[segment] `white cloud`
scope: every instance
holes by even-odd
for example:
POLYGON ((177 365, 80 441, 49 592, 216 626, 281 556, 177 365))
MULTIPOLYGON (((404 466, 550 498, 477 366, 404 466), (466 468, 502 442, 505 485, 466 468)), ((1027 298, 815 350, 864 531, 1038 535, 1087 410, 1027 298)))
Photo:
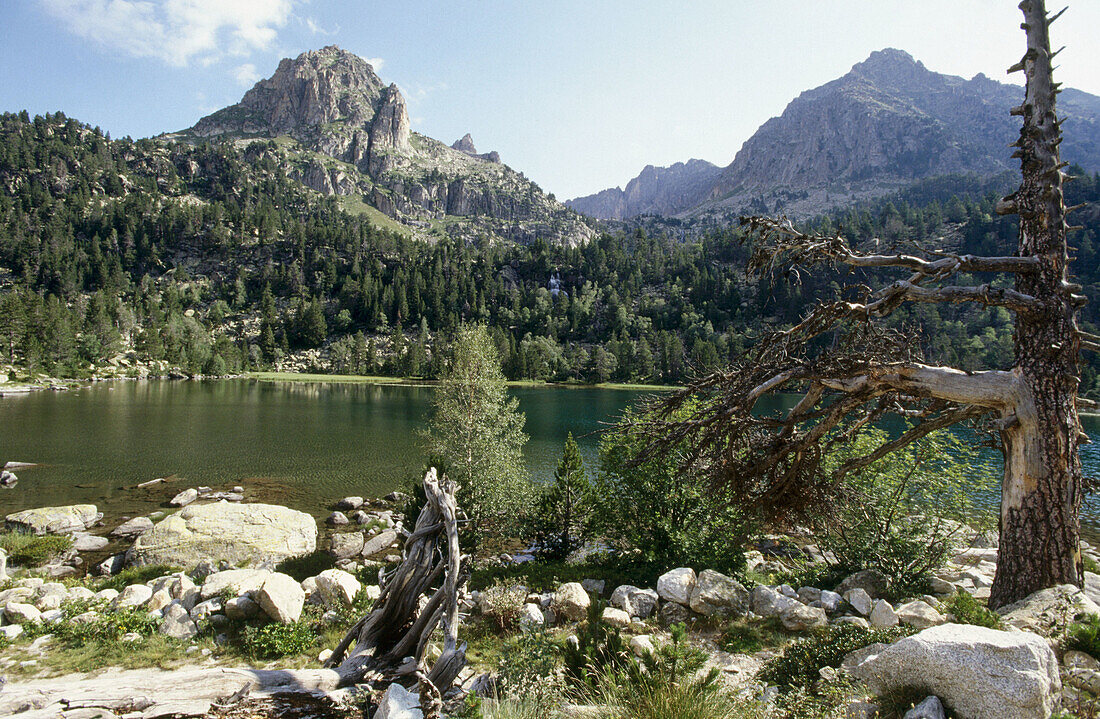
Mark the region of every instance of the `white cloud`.
POLYGON ((228 55, 240 56, 270 47, 278 33, 291 16, 294 0, 39 0, 40 4, 72 33, 136 57, 156 58, 175 66, 188 66, 194 59, 205 64, 228 55))
POLYGON ((367 63, 371 65, 376 73, 380 72, 385 62, 383 58, 379 57, 369 57, 364 59, 367 63))
POLYGON ((255 65, 251 63, 245 63, 240 65, 235 69, 234 74, 236 80, 241 86, 250 87, 258 81, 261 77, 257 70, 255 65))

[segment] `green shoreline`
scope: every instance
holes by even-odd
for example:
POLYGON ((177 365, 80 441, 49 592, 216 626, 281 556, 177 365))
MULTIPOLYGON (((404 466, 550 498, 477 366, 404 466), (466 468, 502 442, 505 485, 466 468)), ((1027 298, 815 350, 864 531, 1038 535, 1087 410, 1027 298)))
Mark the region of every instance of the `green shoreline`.
MULTIPOLYGON (((248 372, 236 378, 269 382, 335 383, 354 384, 390 384, 410 386, 434 386, 438 381, 424 378, 355 375, 323 374, 283 372, 248 372)), ((594 384, 574 382, 549 382, 533 380, 507 381, 508 387, 543 387, 550 388, 583 389, 591 388, 602 389, 642 391, 673 391, 683 388, 678 386, 622 383, 600 383, 594 384)))

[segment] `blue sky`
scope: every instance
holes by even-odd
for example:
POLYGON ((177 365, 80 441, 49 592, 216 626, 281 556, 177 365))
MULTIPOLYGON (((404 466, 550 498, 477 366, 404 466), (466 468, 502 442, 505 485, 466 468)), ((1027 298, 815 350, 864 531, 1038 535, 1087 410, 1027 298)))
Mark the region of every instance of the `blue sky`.
MULTIPOLYGON (((755 129, 801 92, 840 76, 875 49, 897 46, 936 71, 970 77, 979 71, 1006 82, 1005 69, 1022 55, 1023 41, 1016 0, 809 0, 658 2, 650 0, 481 0, 462 2, 343 0, 4 0, 0 5, 0 53, 6 77, 0 85, 0 110, 60 111, 119 136, 143 137, 190 126, 201 116, 236 101, 253 82, 272 73, 280 58, 333 43, 372 60, 383 80, 396 82, 408 96, 413 129, 449 143, 469 131, 480 151, 498 150, 505 161, 563 199, 626 183, 647 164, 662 165, 697 157, 725 166, 755 129)), ((1100 95, 1100 2, 1077 0, 1053 28, 1053 45, 1066 45, 1057 76, 1067 85, 1100 95)))

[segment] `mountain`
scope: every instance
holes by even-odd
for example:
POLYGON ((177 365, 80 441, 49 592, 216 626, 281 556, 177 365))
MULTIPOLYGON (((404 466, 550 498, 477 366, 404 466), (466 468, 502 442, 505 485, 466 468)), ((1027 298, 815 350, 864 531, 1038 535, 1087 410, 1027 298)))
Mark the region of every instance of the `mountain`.
POLYGON ((684 163, 677 163, 669 167, 646 166, 639 175, 628 183, 625 189, 613 188, 591 195, 567 201, 568 206, 584 214, 603 219, 621 220, 643 214, 671 215, 698 204, 707 197, 722 169, 709 162, 697 159, 692 159, 684 163))
POLYGON ((341 196, 346 209, 382 213, 416 235, 444 234, 468 238, 487 236, 525 242, 540 238, 566 244, 579 244, 595 235, 582 218, 542 191, 537 185, 503 163, 496 152, 477 155, 469 135, 453 147, 410 130, 406 100, 396 84, 386 85, 365 60, 334 45, 282 60, 272 77, 257 82, 238 103, 201 118, 193 127, 165 137, 189 142, 230 141, 242 147, 258 140, 275 140, 286 174, 321 194, 341 196))
MULTIPOLYGON (((683 198, 683 202, 669 204, 662 213, 672 216, 729 215, 746 210, 786 213, 803 216, 896 191, 920 179, 944 175, 968 174, 986 177, 1018 168, 1009 145, 1018 137, 1020 122, 1008 112, 1022 101, 1023 88, 997 82, 980 73, 970 80, 933 72, 902 50, 886 49, 873 53, 840 78, 805 92, 788 104, 781 116, 766 121, 742 147, 731 163, 716 174, 708 190, 698 199, 686 190, 679 176, 669 174, 658 180, 664 184, 651 190, 656 195, 683 198)), ((1069 88, 1059 96, 1059 112, 1065 119, 1062 158, 1091 170, 1100 169, 1100 98, 1069 88)), ((591 197, 606 197, 613 190, 570 202, 571 206, 599 217, 615 218, 611 203, 594 204, 591 197)), ((624 217, 640 213, 628 205, 624 217)))

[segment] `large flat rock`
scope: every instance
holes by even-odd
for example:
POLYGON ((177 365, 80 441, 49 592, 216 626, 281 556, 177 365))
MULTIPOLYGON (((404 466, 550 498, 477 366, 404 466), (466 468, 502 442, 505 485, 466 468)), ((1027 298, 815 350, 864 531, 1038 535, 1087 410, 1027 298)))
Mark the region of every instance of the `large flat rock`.
POLYGON ((164 519, 138 538, 127 554, 127 562, 136 565, 166 564, 190 570, 205 561, 215 563, 224 560, 235 566, 271 568, 283 560, 308 554, 316 550, 317 528, 315 520, 308 514, 277 505, 218 502, 214 504, 192 505, 164 519))
POLYGON ((92 526, 102 518, 95 505, 83 504, 30 509, 9 514, 5 518, 8 525, 21 530, 33 532, 38 535, 71 533, 85 530, 92 526))
POLYGON ((89 706, 110 710, 119 715, 133 713, 144 718, 204 716, 213 702, 250 686, 250 697, 265 696, 290 692, 323 695, 337 690, 338 676, 333 670, 260 670, 245 668, 185 668, 166 670, 157 669, 125 670, 112 669, 87 675, 73 675, 6 684, 0 696, 0 716, 17 716, 23 719, 56 719, 65 708, 89 706))

